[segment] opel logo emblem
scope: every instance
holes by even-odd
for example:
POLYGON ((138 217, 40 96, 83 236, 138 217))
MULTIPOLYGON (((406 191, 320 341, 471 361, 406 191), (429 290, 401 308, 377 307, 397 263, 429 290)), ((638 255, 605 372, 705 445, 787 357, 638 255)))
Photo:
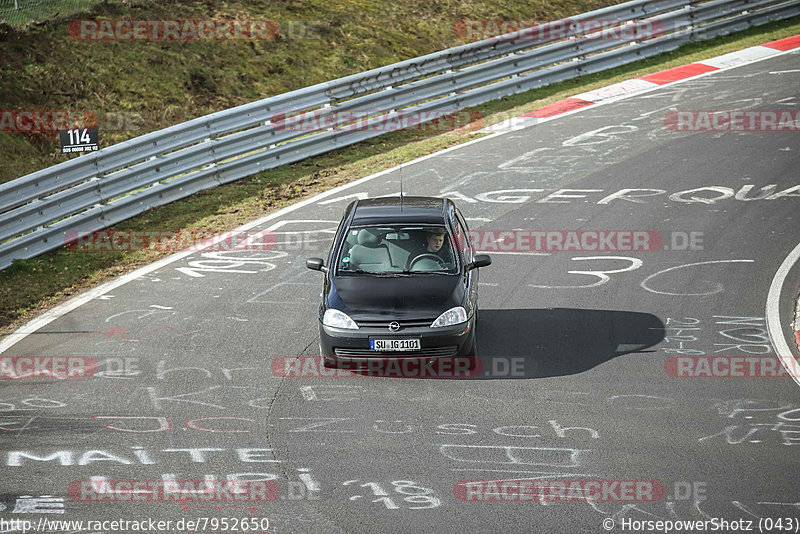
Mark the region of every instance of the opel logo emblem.
POLYGON ((394 322, 389 323, 388 327, 390 331, 395 332, 399 330, 400 328, 400 324, 396 321, 392 321, 394 322))

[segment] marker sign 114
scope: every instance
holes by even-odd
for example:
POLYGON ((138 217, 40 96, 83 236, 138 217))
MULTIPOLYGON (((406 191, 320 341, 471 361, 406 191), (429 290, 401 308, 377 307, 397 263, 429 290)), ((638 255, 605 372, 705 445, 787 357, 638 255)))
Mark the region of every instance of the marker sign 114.
POLYGON ((99 130, 96 126, 92 128, 77 128, 58 132, 60 140, 62 154, 97 151, 99 148, 99 130))

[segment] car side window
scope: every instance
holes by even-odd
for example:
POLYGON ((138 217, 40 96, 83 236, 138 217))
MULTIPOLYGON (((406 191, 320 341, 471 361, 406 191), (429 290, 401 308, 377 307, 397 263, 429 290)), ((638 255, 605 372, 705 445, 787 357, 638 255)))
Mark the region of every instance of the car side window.
POLYGON ((342 251, 340 255, 340 261, 338 267, 340 269, 347 270, 351 270, 355 268, 351 262, 351 258, 350 257, 353 247, 358 244, 358 236, 359 230, 351 228, 348 232, 348 234, 342 246, 342 251))
POLYGON ((469 239, 468 228, 461 214, 458 210, 455 210, 455 217, 453 218, 454 224, 454 230, 455 232, 454 237, 457 247, 463 254, 467 263, 471 262, 473 259, 473 249, 469 239))

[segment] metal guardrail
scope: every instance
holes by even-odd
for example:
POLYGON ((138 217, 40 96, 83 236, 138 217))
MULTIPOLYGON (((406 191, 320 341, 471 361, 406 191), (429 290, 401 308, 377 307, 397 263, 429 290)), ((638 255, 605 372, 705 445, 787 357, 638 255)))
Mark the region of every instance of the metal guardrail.
POLYGON ((346 128, 343 111, 365 110, 384 117, 398 109, 403 112, 458 110, 570 78, 604 70, 674 49, 693 40, 707 39, 800 14, 800 0, 635 0, 535 27, 449 49, 246 104, 153 132, 33 173, 0 185, 0 270, 8 267, 14 259, 30 258, 64 245, 68 233, 100 230, 152 208, 261 171, 340 148, 385 132, 346 128), (571 21, 594 20, 617 21, 617 25, 588 36, 566 40, 556 31, 571 21), (285 112, 314 117, 325 125, 311 131, 292 131, 272 119, 285 112), (621 27, 648 22, 659 31, 633 43, 607 38, 621 27), (534 38, 549 33, 561 40, 534 38))

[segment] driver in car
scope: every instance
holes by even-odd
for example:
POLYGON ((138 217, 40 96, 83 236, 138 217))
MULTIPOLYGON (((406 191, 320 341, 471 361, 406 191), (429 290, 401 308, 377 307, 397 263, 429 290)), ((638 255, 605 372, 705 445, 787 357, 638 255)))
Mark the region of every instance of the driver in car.
POLYGON ((454 265, 454 259, 452 249, 447 242, 447 236, 444 228, 435 228, 426 232, 425 237, 425 242, 408 257, 411 262, 417 257, 424 254, 437 256, 445 267, 450 267, 454 265))

